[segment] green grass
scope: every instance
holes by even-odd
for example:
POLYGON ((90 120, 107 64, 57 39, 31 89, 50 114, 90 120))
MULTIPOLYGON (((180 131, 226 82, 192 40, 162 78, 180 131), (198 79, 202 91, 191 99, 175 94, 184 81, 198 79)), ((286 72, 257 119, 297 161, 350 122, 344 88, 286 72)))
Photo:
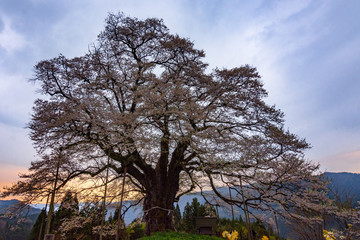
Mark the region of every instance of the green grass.
POLYGON ((225 240, 222 238, 211 236, 202 235, 196 234, 191 234, 176 232, 158 232, 150 236, 141 238, 138 240, 165 240, 169 239, 180 240, 188 240, 186 239, 193 240, 225 240))

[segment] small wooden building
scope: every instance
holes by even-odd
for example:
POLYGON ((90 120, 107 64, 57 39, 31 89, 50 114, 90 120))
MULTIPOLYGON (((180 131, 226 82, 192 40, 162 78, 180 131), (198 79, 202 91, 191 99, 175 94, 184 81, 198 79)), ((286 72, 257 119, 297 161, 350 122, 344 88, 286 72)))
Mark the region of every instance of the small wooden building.
POLYGON ((55 240, 55 235, 53 234, 45 234, 44 239, 45 240, 55 240))
POLYGON ((215 217, 196 217, 195 219, 196 229, 199 234, 210 235, 212 235, 216 233, 214 232, 217 226, 217 218, 215 217))

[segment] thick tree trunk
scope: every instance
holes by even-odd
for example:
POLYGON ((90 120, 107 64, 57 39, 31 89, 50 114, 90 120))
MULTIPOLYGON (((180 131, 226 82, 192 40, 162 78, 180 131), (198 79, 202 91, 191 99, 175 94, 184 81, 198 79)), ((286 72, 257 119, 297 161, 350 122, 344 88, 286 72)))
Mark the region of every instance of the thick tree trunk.
POLYGON ((174 230, 173 221, 173 206, 176 195, 179 189, 179 178, 182 168, 179 163, 184 160, 184 153, 188 144, 179 142, 176 148, 169 159, 169 137, 170 135, 168 125, 168 117, 165 115, 163 125, 163 132, 164 134, 160 144, 161 152, 160 157, 158 161, 153 175, 147 174, 145 178, 146 186, 146 195, 144 201, 144 218, 146 223, 146 227, 145 231, 146 235, 150 235, 155 232, 159 231, 174 230))
POLYGON ((146 227, 145 231, 146 235, 150 235, 155 232, 162 231, 170 230, 174 230, 173 219, 173 208, 175 197, 179 189, 179 184, 178 174, 174 174, 176 175, 171 175, 162 181, 152 181, 151 187, 147 191, 145 196, 143 209, 144 211, 144 219, 146 223, 146 227))
POLYGON ((169 198, 168 193, 164 192, 161 196, 149 196, 149 195, 145 198, 144 205, 144 219, 146 223, 146 227, 145 231, 146 235, 150 235, 155 232, 162 231, 170 230, 174 230, 173 221, 173 198, 171 201, 169 198))

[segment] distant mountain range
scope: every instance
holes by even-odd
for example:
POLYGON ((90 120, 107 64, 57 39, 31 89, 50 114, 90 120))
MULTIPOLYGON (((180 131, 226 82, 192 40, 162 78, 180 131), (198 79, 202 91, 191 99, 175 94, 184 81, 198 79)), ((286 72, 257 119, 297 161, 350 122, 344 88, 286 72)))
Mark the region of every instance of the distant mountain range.
POLYGON ((11 199, 13 200, 0 200, 0 212, 1 214, 4 210, 6 212, 7 209, 12 206, 18 203, 20 203, 20 201, 15 199, 11 199))
POLYGON ((26 206, 20 213, 11 217, 7 215, 16 204, 22 203, 18 200, 14 199, 12 200, 0 200, 0 239, 13 240, 22 240, 27 239, 34 224, 37 218, 41 211, 41 210, 30 206, 26 206))
POLYGON ((339 195, 340 199, 343 200, 348 197, 352 197, 353 205, 360 201, 360 174, 343 172, 338 173, 326 172, 325 171, 324 175, 329 181, 329 190, 330 188, 329 197, 334 198, 336 194, 339 195))
MULTIPOLYGON (((11 208, 16 206, 16 204, 20 204, 21 203, 20 201, 16 199, 11 199, 13 200, 0 200, 0 215, 8 213, 11 209, 11 208)), ((21 214, 23 216, 30 215, 34 215, 40 214, 41 210, 41 209, 30 206, 26 206, 24 210, 23 210, 21 214)))
MULTIPOLYGON (((360 200, 360 174, 341 172, 343 173, 337 173, 327 172, 323 175, 330 181, 329 185, 330 191, 329 196, 334 198, 334 193, 338 194, 342 198, 351 195, 353 199, 354 204, 360 200)), ((8 220, 4 215, 8 210, 11 207, 20 202, 14 199, 12 200, 0 200, 0 236, 2 236, 5 226, 9 227, 9 224, 13 224, 15 222, 8 220)), ((29 220, 26 228, 30 233, 30 230, 42 208, 45 208, 44 203, 30 206, 27 211, 22 214, 29 220)), ((187 203, 192 201, 196 197, 200 203, 204 204, 205 202, 200 193, 193 193, 182 196, 177 204, 179 205, 181 212, 183 212, 187 203)), ((142 218, 142 208, 138 206, 139 207, 130 208, 125 215, 125 220, 126 224, 130 224, 135 218, 142 218)), ((225 208, 217 208, 220 217, 231 218, 231 212, 229 207, 225 208)), ((236 207, 234 209, 236 219, 240 216, 244 218, 242 210, 236 207)), ((113 215, 115 210, 115 206, 108 207, 107 216, 113 215)), ((227 188, 220 188, 217 190, 226 194, 228 190, 227 188)), ((128 206, 131 202, 126 202, 124 206, 128 206)), ((211 194, 211 191, 205 193, 211 194)), ((27 238, 18 238, 22 240, 27 238)))

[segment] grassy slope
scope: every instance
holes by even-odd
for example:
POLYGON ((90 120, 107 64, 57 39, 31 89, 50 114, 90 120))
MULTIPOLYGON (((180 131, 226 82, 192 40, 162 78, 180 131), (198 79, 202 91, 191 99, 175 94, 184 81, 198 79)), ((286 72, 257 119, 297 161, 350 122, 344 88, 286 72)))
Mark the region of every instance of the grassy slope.
POLYGON ((148 237, 144 237, 139 239, 140 240, 165 240, 169 239, 180 240, 187 240, 185 239, 194 240, 218 240, 222 239, 223 240, 223 238, 221 238, 210 236, 203 235, 191 234, 175 232, 158 232, 148 237))

